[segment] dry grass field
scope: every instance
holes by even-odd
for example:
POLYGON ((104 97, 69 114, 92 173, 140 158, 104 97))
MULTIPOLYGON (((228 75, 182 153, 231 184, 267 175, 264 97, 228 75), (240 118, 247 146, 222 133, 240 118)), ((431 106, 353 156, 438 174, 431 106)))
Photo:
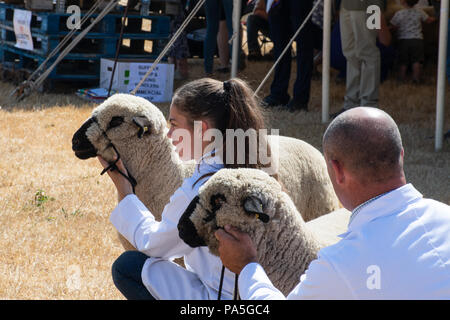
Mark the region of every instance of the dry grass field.
MULTIPOLYGON (((116 203, 116 195, 112 184, 107 176, 100 176, 101 167, 97 160, 79 161, 71 150, 71 136, 90 114, 95 105, 84 102, 72 93, 36 94, 17 104, 7 96, 14 87, 0 82, 0 187, 0 299, 123 299, 111 280, 110 268, 114 260, 122 251, 115 232, 108 220, 109 215, 116 203)), ((450 204, 450 141, 444 142, 444 151, 434 152, 435 98, 434 69, 431 74, 424 86, 398 85, 393 79, 382 84, 381 91, 381 106, 398 122, 404 140, 407 178, 426 196, 450 204)), ((321 81, 316 79, 313 83, 310 111, 291 114, 279 109, 268 110, 267 114, 271 128, 280 128, 280 134, 300 138, 321 149, 321 138, 326 126, 320 122, 321 81)), ((248 81, 254 89, 270 66, 268 63, 252 63, 240 76, 248 81)), ((345 86, 332 83, 331 101, 333 112, 340 108, 345 86)), ((203 76, 201 60, 191 60, 191 80, 203 76)), ((447 93, 446 131, 450 128, 450 92, 447 93)), ((168 104, 161 104, 161 108, 167 116, 168 104)), ((267 93, 270 84, 266 84, 261 96, 267 93)))

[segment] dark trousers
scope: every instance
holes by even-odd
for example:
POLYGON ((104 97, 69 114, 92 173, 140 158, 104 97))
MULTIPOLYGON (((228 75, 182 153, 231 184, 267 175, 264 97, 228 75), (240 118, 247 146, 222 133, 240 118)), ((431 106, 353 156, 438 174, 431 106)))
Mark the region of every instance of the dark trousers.
MULTIPOLYGON (((278 6, 271 10, 269 14, 270 35, 274 45, 274 54, 276 59, 279 57, 291 38, 302 23, 312 8, 313 0, 282 0, 278 6)), ((315 27, 310 20, 308 21, 296 39, 297 47, 297 78, 294 84, 293 99, 297 102, 307 104, 309 100, 310 96, 311 79, 313 67, 314 49, 314 33, 315 27)), ((289 100, 288 92, 292 58, 289 50, 279 63, 274 72, 274 79, 271 86, 271 96, 279 101, 285 101, 289 100)))
MULTIPOLYGON (((232 11, 233 13, 233 0, 205 0, 205 6, 206 22, 207 26, 206 31, 206 37, 204 43, 204 67, 206 73, 213 73, 213 67, 214 55, 216 51, 217 45, 217 36, 219 28, 219 24, 221 16, 221 12, 222 6, 225 13, 226 20, 229 38, 231 38, 233 34, 232 11)), ((230 53, 231 51, 231 45, 230 47, 230 53)))
POLYGON ((138 251, 126 251, 112 264, 112 276, 114 283, 119 291, 129 300, 155 300, 154 298, 143 284, 141 274, 144 264, 148 257, 144 254, 138 251))
POLYGON ((247 19, 247 33, 248 47, 249 53, 260 53, 260 46, 258 40, 258 32, 260 31, 265 37, 269 36, 269 22, 265 19, 260 16, 254 14, 250 14, 247 19))

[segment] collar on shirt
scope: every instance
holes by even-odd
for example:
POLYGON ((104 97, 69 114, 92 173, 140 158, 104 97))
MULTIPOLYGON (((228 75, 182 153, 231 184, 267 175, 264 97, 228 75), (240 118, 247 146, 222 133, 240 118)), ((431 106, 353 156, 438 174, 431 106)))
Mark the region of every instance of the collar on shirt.
POLYGON ((416 190, 410 183, 403 186, 383 194, 377 196, 363 203, 353 210, 350 219, 347 232, 339 236, 344 237, 351 232, 357 230, 367 223, 377 218, 391 214, 397 211, 409 203, 414 201, 423 197, 421 193, 416 190))
POLYGON ((212 172, 217 171, 223 168, 224 168, 224 166, 222 158, 215 153, 215 150, 212 151, 207 153, 202 156, 196 165, 195 173, 200 174, 206 174, 212 172))

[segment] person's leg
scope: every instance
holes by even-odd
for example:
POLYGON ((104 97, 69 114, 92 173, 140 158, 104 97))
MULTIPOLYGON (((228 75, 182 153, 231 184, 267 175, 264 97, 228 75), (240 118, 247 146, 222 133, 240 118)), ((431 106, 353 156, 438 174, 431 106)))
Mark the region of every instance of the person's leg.
POLYGON ((332 29, 331 34, 330 62, 330 66, 335 69, 339 71, 336 81, 341 82, 340 80, 345 81, 346 75, 346 59, 343 54, 342 49, 341 38, 340 25, 339 23, 335 23, 332 29))
POLYGON ((411 53, 412 51, 411 57, 413 73, 413 82, 416 83, 420 83, 422 79, 421 80, 422 74, 422 70, 425 56, 424 55, 424 45, 423 40, 419 39, 412 39, 411 44, 411 53))
MULTIPOLYGON (((309 101, 312 74, 314 62, 314 25, 309 20, 305 25, 296 40, 297 44, 297 77, 294 85, 293 98, 289 106, 292 110, 299 109, 307 110, 307 106, 309 101)), ((294 0, 290 0, 290 20, 292 25, 293 33, 297 30, 303 22, 312 7, 312 0, 304 0, 300 1, 294 0)))
MULTIPOLYGON (((229 39, 231 39, 233 35, 233 0, 219 0, 219 2, 222 2, 223 7, 226 19, 227 27, 229 35, 229 39)), ((245 60, 243 55, 242 46, 242 35, 241 28, 238 30, 240 30, 238 34, 239 39, 238 44, 239 42, 239 48, 238 59, 239 69, 241 70, 245 68, 245 60)), ((232 43, 230 46, 230 51, 232 54, 232 43)))
POLYGON ((403 64, 402 64, 400 65, 399 66, 399 75, 398 79, 400 82, 404 82, 406 81, 407 65, 403 64))
POLYGON ((346 75, 346 91, 344 99, 344 109, 347 109, 355 107, 359 105, 360 83, 360 75, 361 63, 356 54, 356 46, 352 20, 352 12, 345 9, 341 6, 339 22, 340 23, 341 41, 343 55, 345 56, 347 62, 346 75))
POLYGON ((206 28, 206 35, 204 43, 204 66, 206 74, 213 74, 213 67, 214 55, 216 50, 217 42, 217 34, 219 29, 220 9, 220 2, 217 0, 205 0, 205 11, 207 27, 206 28))
POLYGON ((401 83, 405 82, 406 80, 408 64, 409 64, 409 52, 408 54, 409 49, 407 44, 408 40, 400 39, 399 39, 397 43, 397 48, 398 56, 397 54, 398 75, 398 81, 401 83))
MULTIPOLYGON (((270 95, 264 99, 268 105, 284 105, 288 103, 290 97, 288 93, 289 84, 291 69, 291 55, 289 49, 286 54, 281 59, 274 71, 274 76, 270 90, 270 95)), ((292 34, 289 21, 286 17, 287 5, 282 1, 274 11, 269 14, 270 35, 274 45, 274 59, 277 60, 288 43, 292 34)))
POLYGON ((415 83, 419 83, 421 82, 422 70, 422 63, 418 62, 414 62, 412 66, 413 72, 413 82, 415 83))
POLYGON ((113 281, 119 291, 129 300, 154 300, 154 298, 145 287, 142 281, 141 273, 145 262, 149 257, 138 251, 126 251, 112 264, 112 275, 113 281))
POLYGON ((189 71, 188 62, 187 58, 179 58, 181 59, 177 59, 177 66, 179 71, 182 78, 185 79, 189 77, 189 71))
POLYGON ((355 35, 357 57, 361 64, 360 87, 359 104, 364 106, 375 107, 379 107, 379 96, 380 74, 381 67, 380 52, 376 44, 377 34, 377 29, 371 30, 365 27, 367 16, 364 11, 355 11, 353 14, 353 27, 355 35))
MULTIPOLYGON (((151 258, 146 261, 145 267, 142 273, 142 278, 149 292, 158 300, 217 300, 218 293, 216 288, 206 287, 204 283, 200 280, 197 274, 184 268, 173 262, 156 258, 151 258)), ((222 300, 231 300, 233 296, 232 293, 222 289, 222 300)))
POLYGON ((219 59, 221 66, 222 70, 224 68, 229 68, 230 53, 229 49, 230 47, 228 43, 229 36, 228 33, 228 29, 226 24, 226 20, 221 20, 219 24, 219 30, 217 38, 218 47, 219 55, 219 59))

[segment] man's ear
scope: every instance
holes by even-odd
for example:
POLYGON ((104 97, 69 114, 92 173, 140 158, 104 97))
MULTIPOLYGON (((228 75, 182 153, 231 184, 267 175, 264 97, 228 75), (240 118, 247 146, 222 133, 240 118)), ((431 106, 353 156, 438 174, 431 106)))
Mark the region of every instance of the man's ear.
POLYGON ((337 160, 330 160, 331 166, 334 173, 336 183, 341 184, 345 182, 345 171, 343 165, 342 167, 342 163, 337 160))

